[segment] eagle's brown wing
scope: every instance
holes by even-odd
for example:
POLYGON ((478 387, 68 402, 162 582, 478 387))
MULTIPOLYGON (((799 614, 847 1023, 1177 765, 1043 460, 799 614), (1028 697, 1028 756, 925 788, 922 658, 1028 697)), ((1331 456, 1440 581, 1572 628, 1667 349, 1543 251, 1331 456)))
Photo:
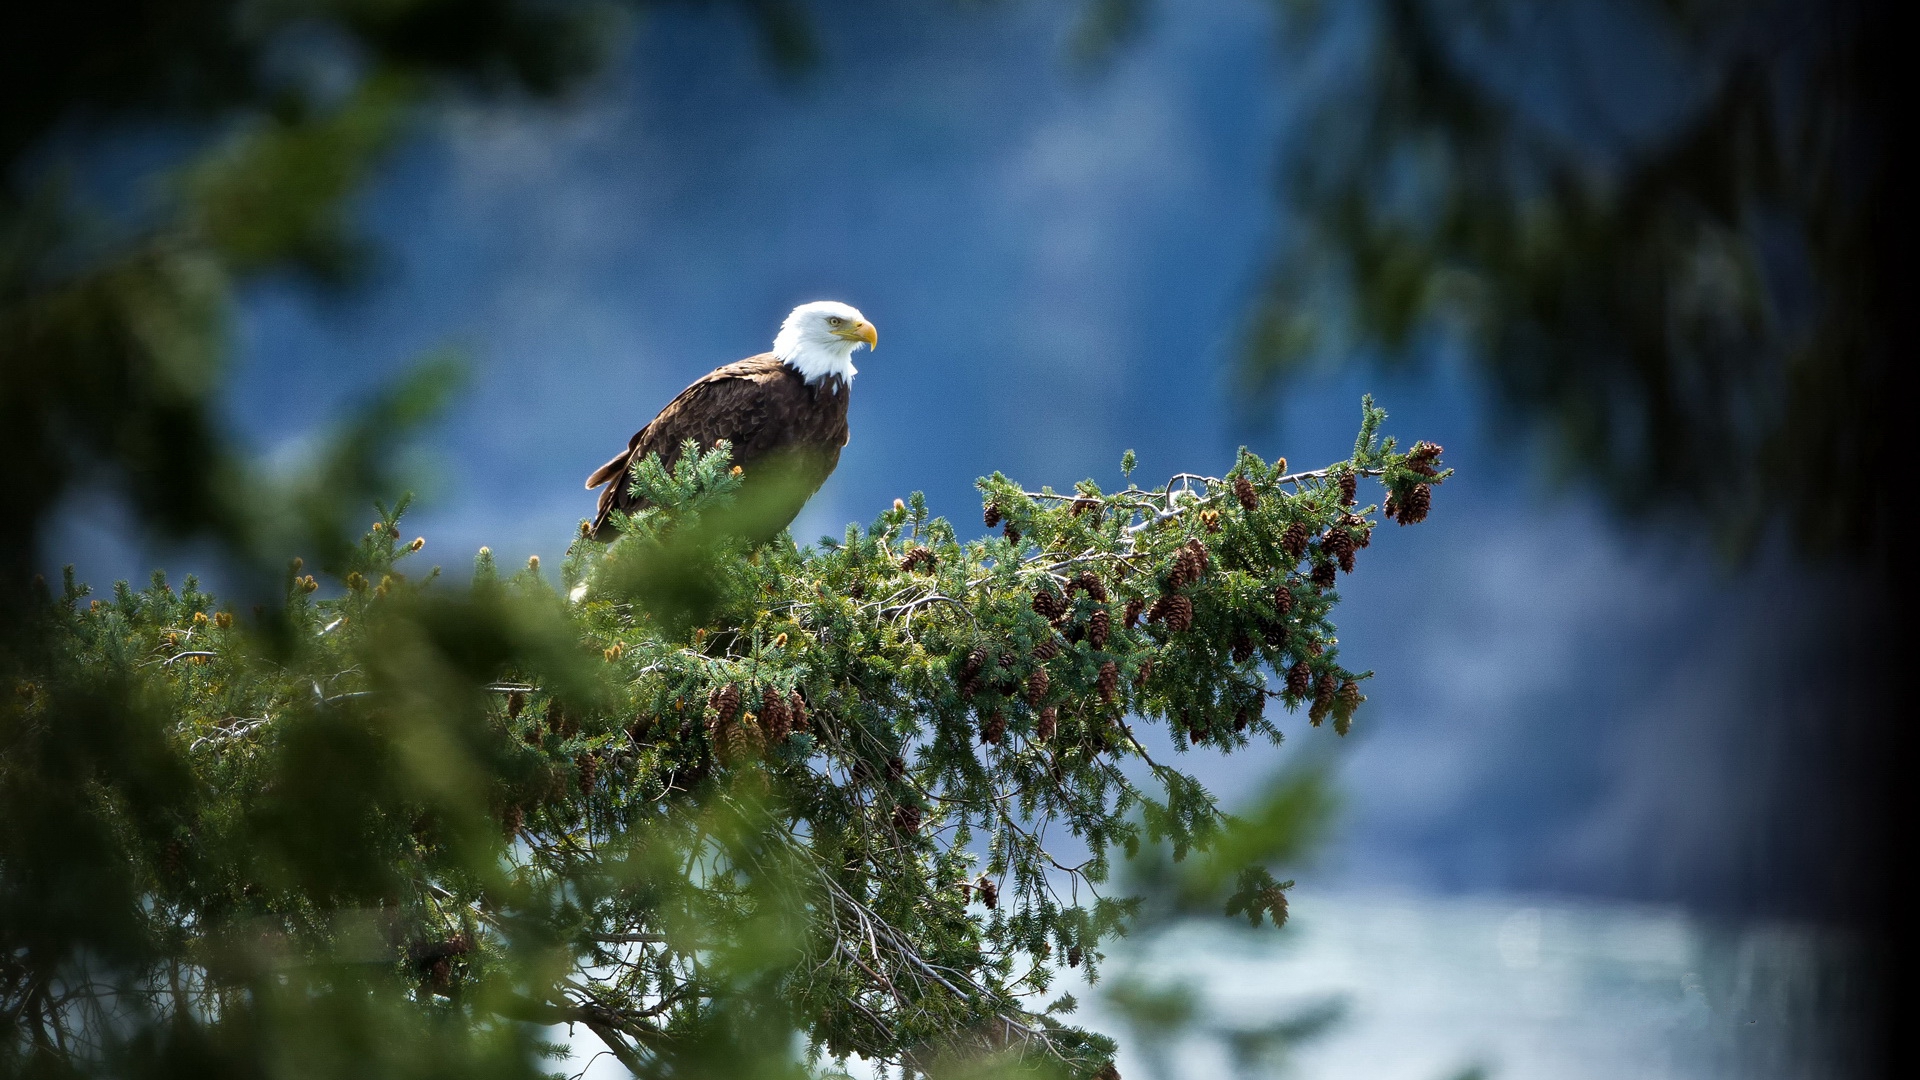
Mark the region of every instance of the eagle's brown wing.
MULTIPOLYGON (((644 504, 627 491, 632 465, 657 452, 664 468, 673 469, 688 438, 704 449, 724 438, 733 441, 733 461, 747 468, 801 434, 793 422, 795 412, 815 412, 809 403, 814 392, 773 354, 762 354, 717 369, 690 385, 629 441, 627 449, 596 470, 587 480, 587 488, 603 487, 591 532, 596 539, 611 539, 609 517, 614 508, 630 514, 644 508, 644 504)), ((816 488, 837 461, 839 446, 845 443, 845 393, 840 391, 838 439, 833 441, 831 457, 812 484, 816 488)), ((817 429, 818 423, 801 423, 800 429, 817 429)), ((815 431, 807 430, 804 435, 818 437, 815 431)))

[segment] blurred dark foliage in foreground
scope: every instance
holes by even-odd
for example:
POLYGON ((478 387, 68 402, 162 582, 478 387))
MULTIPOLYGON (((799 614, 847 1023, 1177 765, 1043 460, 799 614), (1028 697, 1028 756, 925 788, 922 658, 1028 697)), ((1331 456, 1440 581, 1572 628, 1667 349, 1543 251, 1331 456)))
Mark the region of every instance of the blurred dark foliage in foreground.
POLYGON ((1330 360, 1409 365, 1451 336, 1560 476, 1597 485, 1620 509, 1706 525, 1730 551, 1745 552, 1782 525, 1802 552, 1880 566, 1893 543, 1889 463, 1896 444, 1900 342, 1890 321, 1899 307, 1905 189, 1896 179, 1896 71, 1905 61, 1888 4, 1655 0, 1608 4, 1377 0, 1338 9, 1287 3, 1286 31, 1301 46, 1363 26, 1336 47, 1359 60, 1313 92, 1318 95, 1281 188, 1291 224, 1243 366, 1248 379, 1269 387, 1330 360))

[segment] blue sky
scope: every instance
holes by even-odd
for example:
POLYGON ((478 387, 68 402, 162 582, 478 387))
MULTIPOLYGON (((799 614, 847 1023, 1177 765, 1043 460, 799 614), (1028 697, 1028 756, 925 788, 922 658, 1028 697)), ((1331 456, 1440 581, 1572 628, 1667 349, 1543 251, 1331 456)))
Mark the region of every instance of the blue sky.
MULTIPOLYGON (((451 344, 468 356, 473 379, 451 414, 423 442, 421 499, 411 525, 456 569, 483 543, 504 558, 559 554, 592 503, 580 482, 680 387, 712 367, 764 349, 789 306, 827 296, 858 304, 880 327, 882 349, 862 361, 842 465, 795 526, 801 540, 839 531, 916 488, 966 529, 978 518, 973 478, 997 468, 1031 484, 1117 483, 1121 451, 1137 449, 1143 483, 1178 470, 1223 470, 1239 444, 1306 464, 1339 459, 1350 448, 1361 392, 1375 392, 1401 437, 1442 441, 1459 471, 1423 527, 1384 527, 1343 590, 1342 647, 1352 663, 1381 672, 1343 757, 1347 808, 1338 838, 1307 882, 1428 891, 1530 890, 1679 900, 1709 908, 1746 908, 1785 861, 1820 880, 1821 813, 1778 814, 1777 785, 1820 767, 1821 699, 1786 673, 1829 628, 1781 612, 1810 609, 1823 584, 1774 560, 1732 575, 1685 541, 1619 528, 1580 494, 1544 491, 1521 445, 1491 440, 1489 406, 1457 358, 1437 353, 1423 375, 1329 377, 1295 387, 1259 425, 1246 422, 1228 371, 1275 236, 1279 150, 1295 101, 1339 59, 1277 50, 1268 4, 1247 0, 1164 4, 1145 37, 1094 74, 1062 62, 1070 5, 1033 2, 990 5, 851 5, 821 20, 822 63, 797 81, 772 76, 727 15, 680 12, 641 25, 624 62, 571 105, 455 108, 438 117, 370 192, 361 213, 383 252, 364 291, 328 299, 285 284, 257 287, 243 305, 230 417, 252 446, 293 464, 324 425, 428 350, 451 344)), ((129 552, 108 522, 69 524, 58 546, 90 551, 80 571, 95 581, 190 554, 129 552)), ((1232 799, 1287 754, 1333 740, 1296 720, 1281 753, 1181 760, 1232 799)))

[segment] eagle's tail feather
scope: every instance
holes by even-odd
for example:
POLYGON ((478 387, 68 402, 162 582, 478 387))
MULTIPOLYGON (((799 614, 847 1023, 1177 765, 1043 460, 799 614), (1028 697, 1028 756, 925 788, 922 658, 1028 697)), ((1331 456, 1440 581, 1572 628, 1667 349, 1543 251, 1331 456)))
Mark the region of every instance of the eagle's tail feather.
POLYGON ((589 490, 600 487, 614 480, 625 473, 630 454, 629 450, 618 455, 594 471, 586 481, 585 488, 589 490))

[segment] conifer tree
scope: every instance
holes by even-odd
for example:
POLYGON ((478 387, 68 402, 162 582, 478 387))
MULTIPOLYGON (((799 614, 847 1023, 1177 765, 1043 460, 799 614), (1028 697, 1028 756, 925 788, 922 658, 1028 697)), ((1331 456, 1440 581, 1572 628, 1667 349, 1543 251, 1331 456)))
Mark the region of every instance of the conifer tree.
POLYGON ((482 548, 469 586, 445 584, 401 526, 405 503, 381 510, 358 544, 319 565, 287 564, 282 604, 235 612, 188 580, 96 597, 73 579, 35 605, 37 657, 13 664, 0 713, 0 910, 5 1070, 163 1076, 220 1070, 345 1076, 532 1075, 545 1052, 540 1024, 588 1029, 638 1076, 784 1075, 854 1054, 933 1075, 986 1062, 1052 1075, 1111 1075, 1112 1042, 1071 1025, 1071 998, 1050 995, 1063 966, 1097 977, 1112 939, 1153 912, 1114 883, 1116 855, 1165 860, 1181 903, 1259 924, 1285 921, 1287 885, 1269 871, 1275 820, 1234 821, 1186 771, 1148 751, 1145 728, 1165 724, 1177 752, 1232 752, 1279 741, 1285 715, 1348 731, 1369 673, 1348 668, 1332 633, 1337 584, 1377 527, 1379 507, 1357 505, 1357 479, 1377 479, 1399 522, 1418 521, 1445 472, 1431 443, 1399 452, 1369 399, 1351 459, 1302 473, 1243 451, 1223 477, 1182 474, 1154 489, 1031 491, 998 473, 979 482, 985 518, 1003 531, 969 540, 915 495, 833 541, 745 548, 724 525, 740 483, 725 446, 686 452, 670 474, 650 458, 631 481, 651 505, 611 547, 579 542, 553 585, 536 561, 508 573, 482 548))

